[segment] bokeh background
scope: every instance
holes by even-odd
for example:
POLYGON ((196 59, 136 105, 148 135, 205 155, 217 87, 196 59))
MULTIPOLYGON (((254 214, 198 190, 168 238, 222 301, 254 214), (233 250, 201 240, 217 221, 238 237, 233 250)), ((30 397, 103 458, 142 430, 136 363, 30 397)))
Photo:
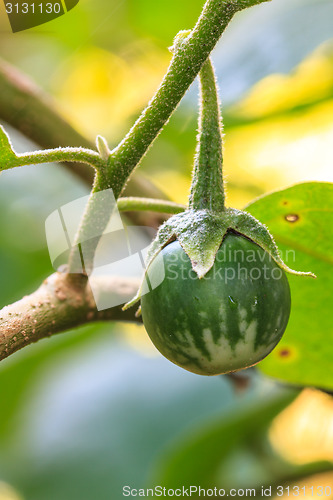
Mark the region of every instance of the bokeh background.
MULTIPOLYGON (((106 323, 77 329, 30 346, 0 364, 0 500, 121 500, 123 485, 140 488, 162 484, 171 488, 192 483, 205 487, 242 488, 296 484, 315 488, 312 496, 320 496, 320 486, 331 486, 324 491, 324 498, 333 498, 333 403, 330 395, 313 388, 291 389, 254 372, 246 373, 250 381, 242 389, 227 377, 204 378, 185 372, 161 357, 151 345, 142 326, 106 323)), ((240 208, 257 196, 306 180, 333 181, 333 5, 331 0, 276 0, 237 14, 213 53, 221 94, 225 136, 224 163, 228 189, 228 205, 240 208)), ((172 56, 168 50, 177 31, 193 27, 204 0, 80 0, 78 6, 66 15, 37 28, 12 35, 2 2, 0 6, 0 56, 30 76, 54 99, 58 111, 81 133, 92 140, 100 133, 115 147, 157 88, 172 56)), ((59 165, 41 165, 7 171, 0 176, 0 301, 2 307, 35 289, 52 270, 45 241, 44 226, 46 217, 61 205, 89 192, 87 186, 59 165)), ((197 119, 197 87, 195 83, 141 164, 139 171, 175 201, 186 202, 194 153, 197 119)), ((5 123, 17 151, 22 152, 37 147, 5 123)), ((310 488, 300 495, 311 498, 310 488)))

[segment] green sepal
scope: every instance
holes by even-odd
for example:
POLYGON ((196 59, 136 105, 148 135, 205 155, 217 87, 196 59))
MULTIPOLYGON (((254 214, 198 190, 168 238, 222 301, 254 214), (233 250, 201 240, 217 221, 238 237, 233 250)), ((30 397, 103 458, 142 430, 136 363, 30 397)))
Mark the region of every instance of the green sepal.
MULTIPOLYGON (((228 208, 219 214, 208 210, 189 210, 173 216, 162 225, 155 239, 152 243, 147 254, 146 269, 163 248, 173 241, 177 239, 191 261, 193 270, 197 273, 199 278, 203 278, 213 266, 217 252, 220 247, 227 232, 233 231, 251 240, 266 251, 283 270, 291 274, 316 277, 313 273, 296 271, 288 267, 283 261, 273 237, 265 225, 246 212, 232 208, 228 208)), ((140 300, 143 281, 137 293, 133 299, 124 306, 124 310, 134 305, 140 300)))
MULTIPOLYGON (((191 260, 192 266, 199 278, 203 277, 209 270, 213 266, 216 254, 222 242, 224 236, 227 230, 227 226, 223 223, 220 216, 212 212, 205 210, 193 211, 195 210, 188 210, 173 216, 162 225, 155 239, 150 246, 147 256, 146 265, 147 270, 151 262, 167 244, 177 239, 184 250, 191 260)), ((144 281, 143 281, 135 297, 123 307, 124 310, 136 304, 140 299, 144 281)))
POLYGON ((228 227, 225 217, 207 210, 189 210, 170 218, 167 222, 169 227, 173 228, 172 236, 177 239, 184 250, 191 260, 193 270, 197 273, 198 277, 201 278, 210 270, 214 263, 217 252, 227 231, 228 227))
POLYGON ((293 270, 286 265, 282 259, 280 253, 273 237, 265 225, 258 221, 255 217, 244 211, 228 208, 226 214, 229 221, 228 225, 228 229, 231 229, 247 237, 257 244, 266 251, 283 270, 291 274, 316 278, 314 274, 310 272, 302 272, 293 270))
MULTIPOLYGON (((160 227, 155 239, 152 242, 148 250, 145 266, 147 271, 149 265, 152 261, 165 246, 172 241, 176 239, 172 225, 167 224, 179 214, 175 215, 168 220, 160 227)), ((131 301, 125 304, 122 308, 124 311, 133 306, 140 300, 141 296, 142 289, 144 284, 145 278, 143 278, 138 291, 131 301)), ((138 310, 137 314, 138 316, 142 313, 138 310)))
POLYGON ((228 208, 219 214, 208 210, 189 210, 171 217, 161 228, 148 253, 147 267, 161 249, 176 238, 191 261, 193 269, 200 278, 204 277, 214 264, 216 254, 222 243, 224 237, 228 231, 233 231, 250 239, 264 249, 282 269, 289 273, 299 275, 316 277, 310 272, 298 272, 288 267, 283 261, 273 237, 265 225, 261 223, 254 217, 247 212, 231 208, 228 208))
POLYGON ((3 127, 0 124, 0 171, 2 171, 11 168, 16 165, 17 161, 17 156, 13 149, 9 138, 3 127))

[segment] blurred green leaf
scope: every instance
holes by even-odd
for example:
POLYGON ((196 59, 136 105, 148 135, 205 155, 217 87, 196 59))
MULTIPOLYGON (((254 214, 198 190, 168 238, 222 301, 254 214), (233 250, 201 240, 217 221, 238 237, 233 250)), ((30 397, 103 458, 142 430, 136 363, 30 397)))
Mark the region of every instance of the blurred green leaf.
POLYGON ((110 334, 118 331, 106 324, 98 327, 88 327, 57 337, 32 347, 22 350, 16 363, 9 358, 6 377, 0 378, 2 390, 9 383, 10 375, 16 378, 7 390, 20 391, 21 387, 15 387, 15 382, 22 378, 27 380, 20 403, 11 415, 6 443, 2 443, 6 436, 0 438, 0 476, 23 492, 25 500, 58 500, 62 498, 74 500, 98 500, 121 499, 121 487, 127 483, 139 488, 145 486, 150 468, 155 464, 156 456, 174 436, 187 430, 188 425, 203 424, 214 415, 220 415, 234 407, 240 408, 251 400, 276 390, 274 384, 261 379, 243 395, 236 397, 228 380, 224 377, 199 377, 185 372, 162 357, 148 358, 140 355, 110 334))
POLYGON ((22 498, 10 485, 0 481, 0 500, 23 500, 22 498))
POLYGON ((262 484, 274 479, 272 468, 276 474, 276 463, 281 461, 270 450, 266 450, 263 442, 268 427, 273 418, 289 404, 297 394, 296 391, 283 391, 277 394, 271 395, 263 399, 253 399, 251 403, 232 413, 206 425, 198 430, 190 433, 163 455, 157 466, 152 484, 162 484, 167 487, 173 488, 198 484, 205 489, 214 486, 226 488, 238 486, 254 487, 258 481, 262 484))
POLYGON ((333 389, 333 323, 332 314, 333 268, 333 183, 310 182, 297 185, 282 191, 276 192, 261 198, 246 207, 248 211, 262 222, 267 225, 275 238, 284 259, 292 267, 298 270, 311 271, 318 276, 316 280, 288 275, 292 297, 292 312, 286 332, 277 348, 259 365, 259 369, 270 376, 296 384, 312 385, 329 389, 333 389))
POLYGON ((178 31, 192 28, 196 22, 204 4, 203 0, 182 0, 180 3, 179 0, 159 0, 158 2, 150 0, 128 0, 128 11, 133 24, 134 29, 142 33, 147 34, 160 40, 165 43, 170 44, 178 31))
MULTIPOLYGON (((27 391, 35 379, 36 375, 46 363, 51 361, 59 352, 63 357, 67 351, 71 350, 77 346, 84 346, 92 336, 97 337, 103 330, 103 325, 95 325, 79 328, 74 331, 68 331, 63 335, 52 338, 49 342, 43 340, 37 345, 33 345, 28 347, 11 357, 1 362, 0 373, 0 437, 1 447, 4 447, 8 439, 13 439, 11 434, 15 429, 15 416, 25 399, 27 391)), ((113 325, 109 325, 109 336, 113 329, 113 325)))

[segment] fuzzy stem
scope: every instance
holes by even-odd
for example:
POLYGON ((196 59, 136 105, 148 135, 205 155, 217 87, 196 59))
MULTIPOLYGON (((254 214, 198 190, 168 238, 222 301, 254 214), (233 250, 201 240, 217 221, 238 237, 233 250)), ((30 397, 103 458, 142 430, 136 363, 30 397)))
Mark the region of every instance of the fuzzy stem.
POLYGON ((222 156, 222 140, 221 121, 216 81, 213 67, 210 59, 207 59, 200 72, 200 108, 199 125, 198 144, 194 167, 189 204, 190 209, 200 210, 204 209, 219 212, 225 210, 225 199, 222 172, 223 157, 222 156))
MULTIPOLYGON (((68 265, 68 273, 80 273, 81 265, 83 268, 83 275, 88 276, 92 271, 95 252, 99 241, 109 221, 112 214, 116 207, 116 205, 110 197, 110 185, 102 172, 96 172, 94 184, 78 229, 70 255, 68 265), (82 244, 84 244, 84 262, 82 252, 82 244)), ((73 279, 70 275, 68 279, 73 279)), ((84 278, 82 283, 85 284, 84 278)))
POLYGON ((98 170, 105 168, 105 163, 98 153, 90 149, 78 148, 71 148, 61 148, 39 151, 35 151, 30 153, 20 154, 16 154, 16 158, 11 161, 7 168, 2 169, 4 170, 22 166, 52 162, 76 162, 88 164, 98 170))
POLYGON ((109 161, 109 178, 116 198, 119 197, 131 173, 144 155, 164 125, 169 119, 187 90, 197 75, 225 29, 235 13, 243 9, 270 0, 207 0, 200 17, 193 30, 175 50, 171 63, 163 81, 152 100, 122 142, 112 151, 109 161))
POLYGON ((118 210, 121 211, 149 211, 162 213, 169 214, 176 214, 182 212, 186 210, 186 206, 181 204, 163 200, 147 198, 135 197, 126 197, 122 198, 119 198, 117 202, 118 210))
MULTIPOLYGON (((106 182, 101 175, 97 174, 92 192, 83 216, 79 230, 76 236, 75 242, 70 256, 68 269, 69 273, 77 273, 83 263, 84 267, 84 274, 89 275, 93 268, 93 263, 95 251, 99 238, 90 238, 92 233, 96 234, 96 228, 98 228, 99 234, 103 234, 104 229, 107 224, 110 217, 110 213, 116 208, 110 200, 106 182), (82 251, 81 242, 85 242, 84 247, 84 262, 82 262, 82 251), (93 195, 100 193, 98 199, 93 195), (93 216, 98 212, 98 217, 93 216), (104 185, 104 193, 102 188, 104 185)), ((168 214, 174 214, 182 212, 187 208, 183 205, 166 201, 147 198, 133 197, 126 197, 117 199, 117 207, 119 211, 147 211, 158 212, 168 214)), ((86 283, 83 276, 81 280, 83 285, 86 283)), ((69 276, 69 279, 78 279, 75 277, 69 276)))

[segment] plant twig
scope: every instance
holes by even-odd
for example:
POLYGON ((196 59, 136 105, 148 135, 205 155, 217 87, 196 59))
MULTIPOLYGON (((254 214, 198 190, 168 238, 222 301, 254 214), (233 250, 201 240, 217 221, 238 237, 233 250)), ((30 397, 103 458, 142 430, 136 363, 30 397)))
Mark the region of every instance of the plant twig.
POLYGON ((149 211, 167 214, 176 214, 182 212, 186 209, 185 205, 180 204, 169 201, 162 200, 149 198, 135 197, 122 197, 117 200, 118 211, 149 211))
POLYGON ((16 158, 2 170, 23 166, 53 162, 75 162, 79 163, 82 162, 87 164, 98 170, 102 170, 105 166, 105 162, 101 158, 98 153, 90 149, 78 148, 61 148, 38 151, 22 154, 16 154, 16 158))
POLYGON ((197 210, 212 210, 218 213, 222 212, 225 208, 225 197, 222 173, 222 122, 220 114, 219 103, 216 81, 213 67, 209 57, 204 64, 199 74, 200 84, 200 108, 198 141, 191 187, 191 193, 189 199, 189 208, 197 210))
POLYGON ((68 264, 68 279, 72 280, 72 273, 78 273, 78 269, 84 266, 84 273, 81 280, 83 287, 85 284, 85 280, 84 276, 88 276, 92 272, 95 252, 101 237, 116 207, 116 203, 113 196, 110 197, 109 189, 112 189, 104 170, 96 172, 94 184, 82 217, 70 254, 68 264), (84 263, 83 261, 82 249, 81 245, 83 241, 85 243, 84 258, 84 263))
MULTIPOLYGON (((140 319, 136 318, 133 310, 123 312, 120 306, 101 311, 97 311, 91 290, 89 286, 76 288, 73 282, 69 284, 64 274, 57 272, 47 278, 35 292, 10 305, 3 308, 0 312, 0 361, 23 347, 41 339, 86 323, 106 320, 140 322, 140 319)), ((138 286, 136 281, 123 278, 118 279, 106 278, 92 278, 98 286, 101 292, 117 297, 123 304, 127 299, 129 294, 135 294, 138 286)))

